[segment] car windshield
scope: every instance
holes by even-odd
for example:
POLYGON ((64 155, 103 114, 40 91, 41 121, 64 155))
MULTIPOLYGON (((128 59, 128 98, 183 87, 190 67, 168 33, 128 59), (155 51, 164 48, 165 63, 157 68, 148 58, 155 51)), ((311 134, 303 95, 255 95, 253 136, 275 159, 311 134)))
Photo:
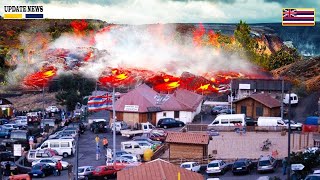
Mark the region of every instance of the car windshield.
POLYGON ((95 169, 96 172, 100 172, 102 169, 99 167, 95 169))
POLYGON ((10 137, 13 139, 26 139, 27 138, 26 133, 20 132, 12 132, 10 137))
POLYGON ((78 168, 78 173, 83 173, 84 172, 84 168, 78 168))
POLYGON ((209 162, 208 167, 219 167, 219 163, 210 163, 209 162))
POLYGON ((240 167, 245 166, 245 162, 235 162, 234 165, 234 167, 240 167))
POLYGON ((190 164, 184 164, 180 166, 183 168, 190 168, 190 164))
POLYGON ((34 170, 40 170, 42 168, 41 165, 35 165, 31 168, 34 170))
POLYGON ((259 166, 267 166, 271 165, 270 161, 268 160, 261 160, 263 161, 259 161, 259 166))

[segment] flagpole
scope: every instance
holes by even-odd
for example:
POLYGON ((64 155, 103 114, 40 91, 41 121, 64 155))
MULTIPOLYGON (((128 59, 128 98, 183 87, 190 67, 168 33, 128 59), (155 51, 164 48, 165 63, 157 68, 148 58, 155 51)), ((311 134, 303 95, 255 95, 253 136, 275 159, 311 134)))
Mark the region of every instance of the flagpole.
POLYGON ((115 164, 116 156, 116 127, 115 123, 116 119, 115 108, 115 87, 113 86, 112 102, 113 114, 113 161, 115 164))

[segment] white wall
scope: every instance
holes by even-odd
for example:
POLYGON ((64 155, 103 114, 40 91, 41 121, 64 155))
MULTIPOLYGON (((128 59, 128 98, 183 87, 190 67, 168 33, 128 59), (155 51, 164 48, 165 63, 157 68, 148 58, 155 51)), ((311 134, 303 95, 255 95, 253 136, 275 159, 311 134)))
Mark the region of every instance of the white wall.
POLYGON ((174 118, 174 111, 167 111, 163 111, 161 112, 157 112, 156 115, 156 123, 158 123, 159 119, 166 118, 174 118), (163 116, 163 113, 165 112, 166 114, 166 116, 163 116))

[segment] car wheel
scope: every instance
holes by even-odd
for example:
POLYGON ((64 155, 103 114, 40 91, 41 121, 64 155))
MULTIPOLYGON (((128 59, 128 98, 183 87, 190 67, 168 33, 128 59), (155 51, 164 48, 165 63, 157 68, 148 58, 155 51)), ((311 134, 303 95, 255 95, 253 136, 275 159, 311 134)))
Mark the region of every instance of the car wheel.
POLYGON ((88 180, 88 176, 86 176, 85 175, 84 180, 88 180))
POLYGON ((179 124, 179 127, 182 127, 182 124, 179 124))
POLYGON ((301 131, 301 128, 299 127, 298 126, 297 131, 301 131))
POLYGON ((68 153, 64 152, 63 154, 63 158, 67 158, 68 157, 68 153))
POLYGON ((167 129, 167 126, 165 125, 162 127, 165 129, 167 129))
POLYGON ((41 177, 44 178, 45 177, 45 173, 43 173, 41 177))

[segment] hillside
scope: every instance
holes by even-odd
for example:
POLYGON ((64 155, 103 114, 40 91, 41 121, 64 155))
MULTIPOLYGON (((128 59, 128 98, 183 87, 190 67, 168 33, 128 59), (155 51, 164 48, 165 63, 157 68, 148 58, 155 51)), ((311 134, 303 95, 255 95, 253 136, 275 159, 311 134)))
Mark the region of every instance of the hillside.
POLYGON ((312 91, 319 91, 320 87, 320 57, 317 57, 308 59, 301 60, 296 62, 272 71, 271 73, 276 77, 284 76, 296 83, 296 85, 300 85, 302 84, 306 86, 307 90, 312 91))

